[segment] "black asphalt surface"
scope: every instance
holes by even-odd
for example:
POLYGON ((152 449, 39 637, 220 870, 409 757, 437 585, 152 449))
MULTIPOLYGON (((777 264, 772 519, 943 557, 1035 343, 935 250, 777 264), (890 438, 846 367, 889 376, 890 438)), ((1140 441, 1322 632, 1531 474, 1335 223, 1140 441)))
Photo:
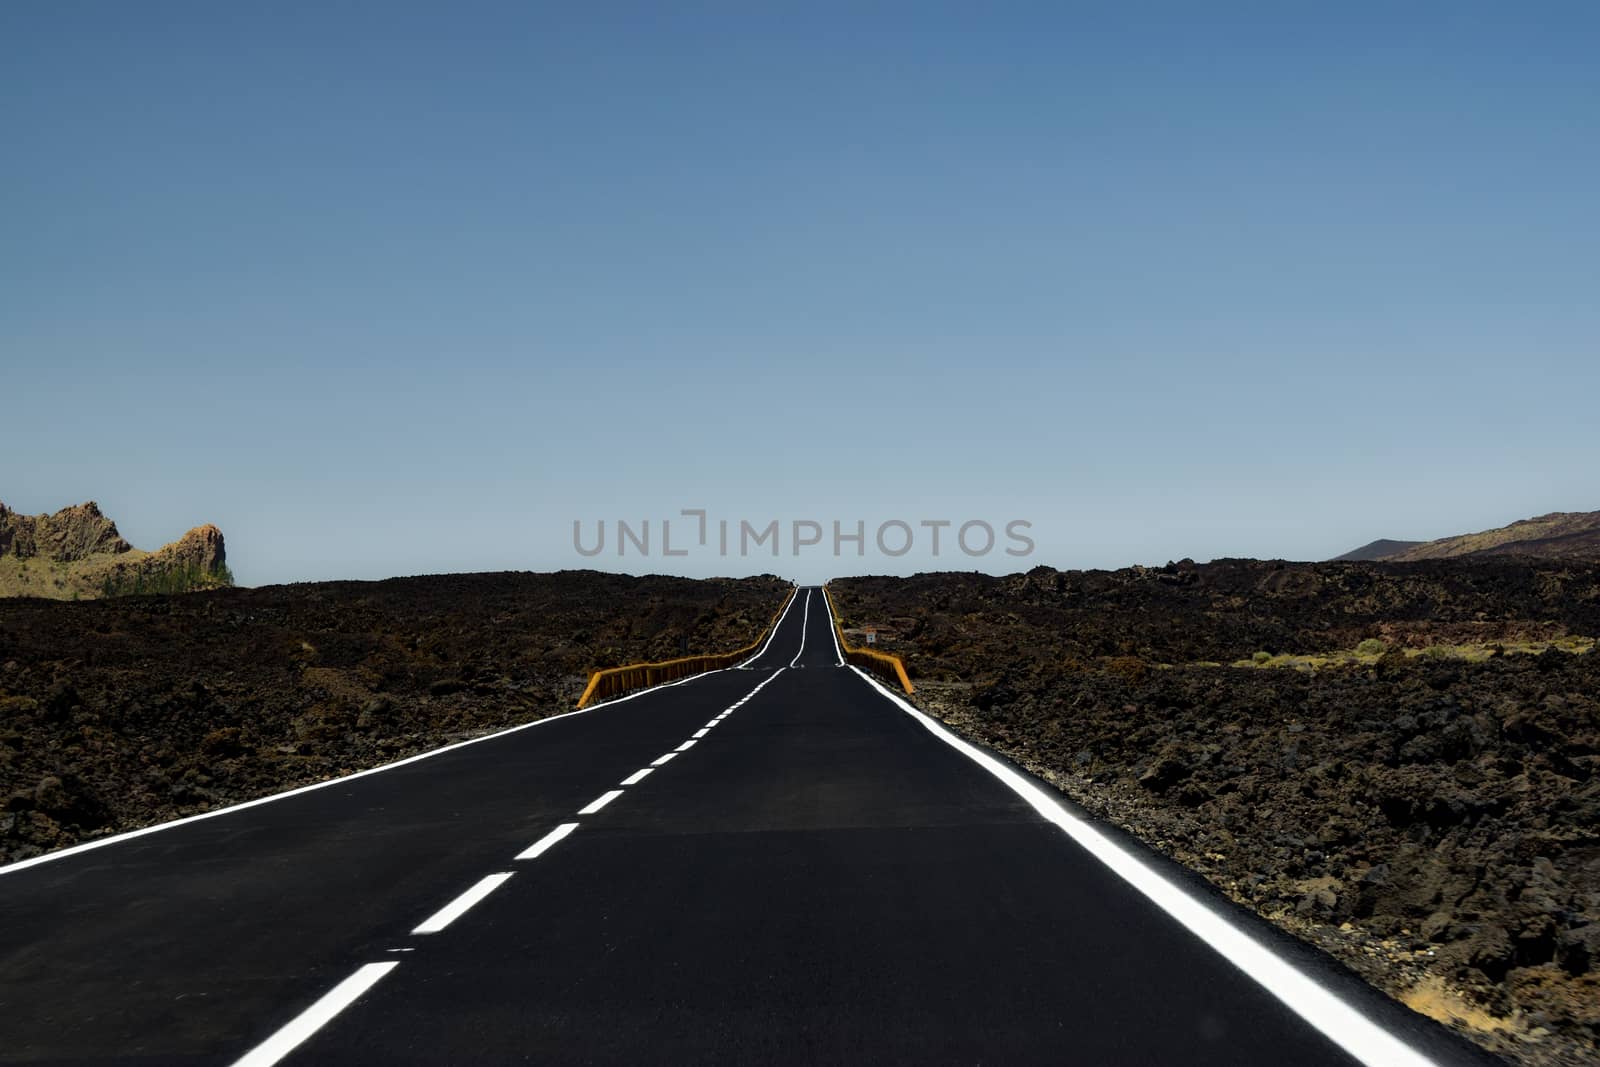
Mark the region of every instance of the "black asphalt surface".
MULTIPOLYGON (((822 591, 801 589, 769 645, 750 663, 368 776, 0 875, 0 1062, 38 1064, 228 1064, 266 1040, 363 964, 400 964, 282 1061, 297 1064, 917 1062, 921 1063, 1348 1064, 1352 1059, 1122 881, 980 767, 937 738, 837 659, 822 591), (513 876, 437 934, 411 931, 487 874, 513 876), (579 827, 535 859, 513 858, 561 823, 579 827), (707 734, 631 786, 619 783, 704 730, 707 734), (623 793, 592 815, 577 811, 614 789, 623 793), (714 727, 706 724, 765 681, 764 687, 714 727)), ((1440 1063, 1476 1060, 1463 1044, 1331 971, 1369 1013, 1414 1036, 1440 1063)))

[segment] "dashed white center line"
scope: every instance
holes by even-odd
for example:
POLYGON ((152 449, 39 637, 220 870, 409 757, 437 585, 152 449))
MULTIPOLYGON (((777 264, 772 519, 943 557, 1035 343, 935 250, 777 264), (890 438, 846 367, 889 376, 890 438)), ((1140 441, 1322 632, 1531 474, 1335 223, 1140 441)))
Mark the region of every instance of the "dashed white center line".
POLYGON ((414 935, 432 934, 442 931, 463 914, 512 877, 514 872, 500 872, 483 878, 413 930, 414 935))
POLYGON ((579 823, 564 823, 552 830, 515 857, 519 860, 533 859, 539 856, 578 828, 579 823))
POLYGON ((622 795, 622 789, 608 791, 578 811, 579 815, 588 815, 596 813, 618 797, 622 795))
POLYGON ((363 965, 266 1040, 235 1062, 234 1067, 271 1067, 301 1044, 395 968, 399 966, 399 960, 363 965))
MULTIPOLYGON (((364 965, 279 1030, 236 1062, 232 1067, 273 1067, 400 964, 398 960, 364 965)), ((500 872, 486 876, 411 931, 415 935, 439 933, 511 878, 515 872, 500 872)), ((778 676, 785 668, 781 668, 705 725, 688 740, 621 781, 623 786, 634 786, 653 771, 695 745, 699 739, 778 676)), ((536 858, 578 829, 579 823, 562 823, 515 857, 519 860, 536 858)), ((624 792, 620 788, 606 792, 578 811, 581 816, 595 814, 624 792)), ((392 948, 391 953, 411 952, 412 948, 392 948)))

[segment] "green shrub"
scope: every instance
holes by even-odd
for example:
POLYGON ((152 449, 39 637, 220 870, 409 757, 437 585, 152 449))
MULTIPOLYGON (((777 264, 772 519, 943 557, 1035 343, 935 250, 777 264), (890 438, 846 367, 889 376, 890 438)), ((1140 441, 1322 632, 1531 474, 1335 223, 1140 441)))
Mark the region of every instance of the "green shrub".
POLYGON ((1385 641, 1375 638, 1369 638, 1360 642, 1356 648, 1357 654, 1374 656, 1381 655, 1387 651, 1388 647, 1385 641))
POLYGON ((102 581, 101 597, 137 595, 168 595, 208 589, 232 587, 234 583, 230 569, 225 565, 210 570, 194 563, 155 571, 137 570, 131 574, 109 575, 102 581))
POLYGON ((1272 654, 1266 651, 1258 651, 1253 654, 1252 659, 1256 664, 1264 664, 1272 659, 1272 654))

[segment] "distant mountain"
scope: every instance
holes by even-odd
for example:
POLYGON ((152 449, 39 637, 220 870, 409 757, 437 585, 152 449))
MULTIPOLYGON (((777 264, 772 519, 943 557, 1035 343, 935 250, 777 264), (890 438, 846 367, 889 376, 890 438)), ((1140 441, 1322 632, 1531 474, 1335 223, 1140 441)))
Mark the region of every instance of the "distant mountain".
POLYGON ((1343 555, 1335 557, 1335 561, 1368 561, 1383 560, 1426 543, 1419 541, 1405 541, 1386 539, 1379 539, 1343 555))
POLYGON ((1512 523, 1504 527, 1425 542, 1379 540, 1336 558, 1340 560, 1377 560, 1403 562, 1464 556, 1513 555, 1546 558, 1600 559, 1600 511, 1571 513, 1553 513, 1512 523))
POLYGON ((74 599, 140 593, 173 593, 232 585, 222 532, 209 523, 189 530, 182 538, 152 553, 136 549, 121 537, 114 523, 92 501, 40 516, 21 515, 0 503, 0 596, 33 596, 58 599, 74 599))

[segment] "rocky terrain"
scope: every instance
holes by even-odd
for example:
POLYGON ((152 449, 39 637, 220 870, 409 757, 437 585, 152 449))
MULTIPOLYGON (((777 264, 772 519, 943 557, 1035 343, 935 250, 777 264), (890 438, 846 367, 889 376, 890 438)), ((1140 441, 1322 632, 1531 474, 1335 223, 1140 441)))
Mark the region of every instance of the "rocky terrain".
POLYGON ((1220 562, 1102 572, 1035 571, 1001 578, 962 573, 840 580, 830 587, 847 628, 875 626, 880 647, 905 657, 921 704, 956 728, 1038 772, 1088 808, 1198 871, 1231 897, 1331 953, 1376 985, 1518 1063, 1575 1065, 1600 1062, 1600 653, 1600 564, 1487 557, 1408 564, 1220 562))
POLYGON ((49 515, 23 516, 0 504, 0 596, 24 596, 75 600, 128 594, 184 592, 232 585, 222 532, 210 524, 191 529, 181 539, 150 553, 132 547, 92 500, 49 515))
POLYGON ((1552 513, 1515 522, 1500 528, 1425 542, 1380 539, 1340 557, 1341 561, 1355 560, 1405 562, 1466 556, 1507 555, 1560 559, 1600 559, 1600 511, 1572 513, 1552 513))
POLYGON ((763 631, 790 587, 777 577, 703 580, 564 572, 451 575, 372 582, 321 583, 67 603, 25 598, 0 602, 0 864, 86 839, 200 811, 379 764, 491 730, 571 710, 593 668, 747 645, 763 631))

